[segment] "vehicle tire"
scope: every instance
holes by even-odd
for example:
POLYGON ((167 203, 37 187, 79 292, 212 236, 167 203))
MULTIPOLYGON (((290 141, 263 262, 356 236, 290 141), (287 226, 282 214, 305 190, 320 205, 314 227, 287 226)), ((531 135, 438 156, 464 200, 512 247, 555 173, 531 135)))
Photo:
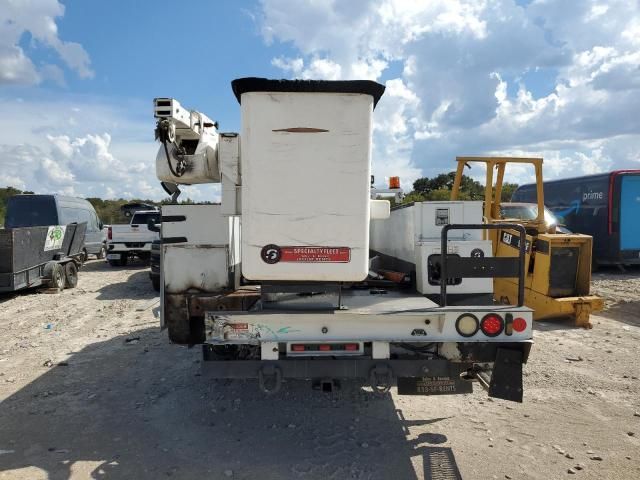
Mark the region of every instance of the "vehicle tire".
POLYGON ((76 288, 78 281, 78 268, 74 261, 70 261, 64 265, 65 284, 66 288, 76 288))
POLYGON ((88 259, 88 253, 86 249, 84 247, 80 253, 79 259, 82 264, 84 264, 88 259))
POLYGON ((60 292, 64 289, 65 285, 65 274, 64 269, 62 265, 56 262, 50 262, 45 265, 43 272, 43 276, 47 281, 48 288, 52 291, 60 292))
POLYGON ((96 258, 99 259, 103 259, 106 255, 106 246, 104 245, 102 245, 99 251, 96 255, 96 258))
POLYGON ((120 259, 120 266, 126 266, 128 262, 128 255, 126 254, 121 254, 120 259))
POLYGON ((153 275, 149 278, 151 278, 151 281, 153 288, 156 292, 159 292, 160 290, 160 279, 159 275, 153 275))

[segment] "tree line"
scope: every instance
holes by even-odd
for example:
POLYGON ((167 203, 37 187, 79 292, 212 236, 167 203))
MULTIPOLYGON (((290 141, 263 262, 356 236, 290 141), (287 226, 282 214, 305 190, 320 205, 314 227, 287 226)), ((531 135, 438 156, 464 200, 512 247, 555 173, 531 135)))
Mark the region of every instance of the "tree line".
MULTIPOLYGON (((402 203, 425 201, 436 201, 449 200, 455 177, 455 172, 448 172, 432 178, 424 177, 417 179, 413 184, 413 190, 405 196, 402 203)), ((129 219, 124 216, 121 210, 122 206, 128 203, 135 202, 145 203, 156 206, 171 203, 168 197, 159 202, 146 199, 135 199, 131 200, 121 199, 103 199, 95 197, 86 198, 94 207, 99 217, 104 224, 128 223, 129 219)), ((459 200, 484 200, 484 185, 463 174, 459 196, 459 200)), ((0 225, 3 225, 6 211, 6 204, 9 197, 19 194, 34 194, 30 191, 22 191, 13 187, 0 188, 0 225)), ((503 183, 501 201, 509 202, 513 193, 518 187, 516 183, 503 183)), ((181 204, 195 204, 193 200, 188 198, 179 202, 181 204)))
MULTIPOLYGON (((451 194, 456 174, 457 172, 453 171, 448 173, 444 173, 432 178, 424 177, 417 179, 413 184, 413 190, 404 196, 402 203, 418 202, 423 201, 439 201, 450 200, 451 194)), ((485 190, 485 186, 481 183, 463 174, 459 191, 459 200, 484 200, 485 190)), ((512 183, 503 183, 501 197, 501 202, 509 202, 512 195, 518 187, 518 184, 512 183)))
MULTIPOLYGON (((94 207, 98 216, 104 224, 129 223, 130 219, 124 216, 121 210, 122 206, 128 203, 143 203, 155 206, 171 203, 169 196, 159 202, 147 199, 103 199, 95 197, 86 198, 94 207)), ((3 225, 6 212, 6 207, 8 199, 12 196, 20 194, 32 194, 35 192, 29 191, 22 191, 13 187, 0 188, 0 225, 3 225)), ((195 204, 193 200, 187 198, 178 202, 181 204, 195 204)))

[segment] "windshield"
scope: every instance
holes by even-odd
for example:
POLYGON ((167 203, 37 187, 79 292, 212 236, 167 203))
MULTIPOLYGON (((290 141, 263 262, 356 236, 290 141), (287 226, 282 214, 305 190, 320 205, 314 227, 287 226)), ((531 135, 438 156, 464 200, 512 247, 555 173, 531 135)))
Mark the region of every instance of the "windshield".
POLYGON ((132 217, 131 224, 134 225, 147 225, 149 219, 153 219, 153 223, 160 223, 160 213, 151 212, 149 213, 137 213, 132 217))
POLYGON ((49 226, 59 224, 55 200, 52 196, 21 195, 9 198, 7 208, 5 223, 5 228, 14 228, 38 226, 49 226))
MULTIPOLYGON (((538 210, 537 205, 533 204, 505 205, 505 204, 500 205, 501 212, 501 218, 512 218, 524 220, 534 220, 537 218, 538 210)), ((545 223, 548 225, 557 225, 558 221, 551 211, 550 211, 545 207, 544 211, 545 223)))

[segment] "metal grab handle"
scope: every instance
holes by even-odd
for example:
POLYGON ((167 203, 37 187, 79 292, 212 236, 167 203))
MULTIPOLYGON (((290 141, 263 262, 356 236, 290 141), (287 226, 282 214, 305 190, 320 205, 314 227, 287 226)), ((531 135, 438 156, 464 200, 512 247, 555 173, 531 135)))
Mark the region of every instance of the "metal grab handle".
POLYGON ((447 273, 448 241, 448 232, 451 230, 491 230, 510 229, 517 230, 520 235, 519 245, 518 270, 518 302, 517 306, 521 308, 524 304, 525 268, 524 269, 526 249, 526 231, 523 225, 512 223, 495 223, 491 224, 448 224, 443 227, 441 233, 441 265, 440 284, 441 288, 440 299, 440 304, 443 308, 447 304, 446 297, 446 291, 448 278, 447 273))

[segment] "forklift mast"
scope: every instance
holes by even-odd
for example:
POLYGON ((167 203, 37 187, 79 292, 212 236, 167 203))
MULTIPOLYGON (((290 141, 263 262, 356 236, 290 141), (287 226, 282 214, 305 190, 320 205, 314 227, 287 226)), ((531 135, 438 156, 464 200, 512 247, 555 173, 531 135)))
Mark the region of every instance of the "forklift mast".
POLYGON ((465 166, 470 168, 470 163, 483 163, 486 167, 486 174, 484 206, 484 215, 489 223, 502 220, 500 211, 501 197, 506 163, 521 164, 531 164, 534 168, 536 179, 537 203, 537 219, 526 222, 526 228, 535 228, 538 233, 555 233, 548 232, 544 217, 544 198, 542 168, 543 158, 511 157, 456 157, 457 165, 456 175, 451 195, 451 200, 458 200, 460 188, 465 166), (494 189, 494 169, 495 171, 495 187, 494 189))
MULTIPOLYGON (((524 304, 534 310, 534 320, 538 320, 567 317, 573 319, 575 325, 591 328, 589 317, 591 312, 602 310, 603 302, 600 297, 589 295, 591 279, 592 249, 592 237, 576 233, 570 234, 557 234, 554 226, 549 227, 545 222, 542 168, 543 158, 497 157, 457 157, 457 169, 450 200, 458 200, 465 166, 470 167, 470 163, 484 164, 486 168, 486 179, 483 212, 483 221, 490 225, 508 221, 522 225, 525 230, 525 266, 526 272, 524 304), (506 164, 533 165, 536 177, 537 215, 536 219, 504 219, 501 213, 501 197, 506 164)), ((522 235, 514 229, 492 229, 485 231, 492 243, 494 257, 515 257, 522 242, 522 235)), ((517 281, 513 278, 494 278, 494 298, 501 303, 511 303, 518 294, 517 281)))

